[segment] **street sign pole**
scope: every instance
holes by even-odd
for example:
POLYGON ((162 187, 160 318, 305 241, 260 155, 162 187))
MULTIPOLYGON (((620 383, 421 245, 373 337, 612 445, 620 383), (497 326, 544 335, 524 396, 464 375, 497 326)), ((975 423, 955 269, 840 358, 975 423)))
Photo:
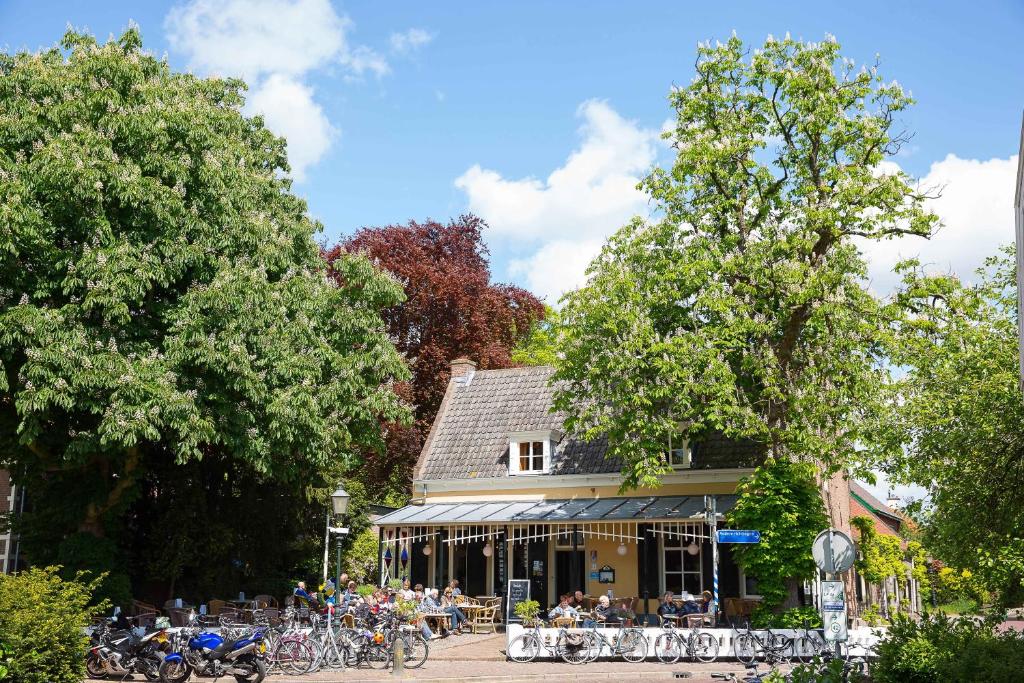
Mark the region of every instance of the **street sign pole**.
POLYGON ((709 522, 711 533, 712 556, 713 566, 713 583, 712 581, 714 607, 716 614, 719 609, 719 558, 718 545, 717 522, 717 500, 716 496, 709 496, 710 501, 706 503, 706 508, 709 512, 709 522))
POLYGON ((840 655, 841 643, 848 639, 845 587, 842 578, 842 573, 851 569, 856 555, 855 543, 845 533, 830 527, 818 534, 812 546, 812 556, 817 566, 825 575, 825 580, 820 582, 820 604, 825 640, 834 644, 836 654, 840 655))

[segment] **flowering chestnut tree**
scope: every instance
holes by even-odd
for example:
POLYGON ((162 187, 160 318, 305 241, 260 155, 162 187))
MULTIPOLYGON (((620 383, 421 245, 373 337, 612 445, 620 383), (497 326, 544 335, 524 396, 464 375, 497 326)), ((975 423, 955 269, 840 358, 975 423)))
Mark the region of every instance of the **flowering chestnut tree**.
POLYGON ((99 537, 136 494, 138 483, 154 461, 183 463, 217 455, 267 479, 324 488, 323 473, 381 441, 380 420, 401 421, 408 412, 391 387, 409 375, 387 334, 380 312, 403 301, 402 287, 361 256, 346 254, 335 261, 331 279, 313 237, 320 227, 308 217, 305 203, 289 191, 285 141, 269 133, 261 119, 242 116, 244 83, 172 72, 167 63, 144 52, 138 31, 131 29, 102 46, 91 36, 68 32, 58 49, 0 56, 0 439, 0 463, 31 490, 74 492, 61 506, 70 528, 99 537))

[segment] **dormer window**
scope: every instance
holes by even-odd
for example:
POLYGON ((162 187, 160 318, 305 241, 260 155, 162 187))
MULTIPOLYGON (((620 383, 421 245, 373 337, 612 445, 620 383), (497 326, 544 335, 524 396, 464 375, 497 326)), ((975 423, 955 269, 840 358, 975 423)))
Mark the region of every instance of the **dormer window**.
POLYGON ((510 436, 509 455, 509 475, 528 475, 545 474, 550 471, 551 460, 554 447, 560 438, 558 431, 545 430, 515 433, 510 436))
POLYGON ((692 465, 692 448, 689 440, 682 437, 677 438, 670 436, 669 443, 669 447, 666 456, 667 463, 672 470, 689 469, 692 465))

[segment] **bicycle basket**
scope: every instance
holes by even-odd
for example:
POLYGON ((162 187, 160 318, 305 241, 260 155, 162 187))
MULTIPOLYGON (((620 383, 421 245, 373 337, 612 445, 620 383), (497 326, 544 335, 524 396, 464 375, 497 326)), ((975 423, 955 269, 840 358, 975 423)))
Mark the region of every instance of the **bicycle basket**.
POLYGON ((583 646, 585 641, 583 634, 579 633, 567 633, 565 637, 565 645, 570 648, 579 648, 583 646))

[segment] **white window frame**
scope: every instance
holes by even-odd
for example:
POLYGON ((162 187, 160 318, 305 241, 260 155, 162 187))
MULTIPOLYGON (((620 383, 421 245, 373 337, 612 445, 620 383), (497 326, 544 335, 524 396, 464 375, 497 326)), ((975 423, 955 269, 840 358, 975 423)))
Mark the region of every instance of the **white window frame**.
POLYGON ((744 571, 742 568, 738 568, 739 574, 739 579, 740 595, 742 599, 761 600, 762 596, 758 594, 747 593, 746 582, 746 576, 744 571))
MULTIPOLYGON (((666 536, 660 534, 658 540, 660 575, 660 594, 663 595, 668 590, 667 583, 667 564, 665 560, 666 550, 670 550, 674 552, 678 550, 683 555, 688 555, 685 548, 687 544, 683 543, 683 538, 679 539, 680 544, 679 548, 670 547, 666 548, 665 544, 666 536)), ((682 579, 681 584, 681 590, 685 590, 685 574, 699 574, 700 578, 700 591, 695 595, 700 595, 703 591, 705 586, 704 579, 703 544, 698 542, 699 551, 697 555, 691 556, 697 559, 699 569, 696 571, 691 571, 671 572, 671 573, 680 575, 682 579)), ((686 558, 682 557, 682 566, 685 567, 686 558)), ((674 591, 677 596, 682 593, 674 591)), ((691 539, 696 542, 697 539, 691 539)))
POLYGON ((682 439, 681 443, 678 447, 674 447, 670 436, 669 443, 669 449, 666 454, 667 463, 672 470, 677 470, 690 469, 692 466, 692 443, 687 439, 682 439), (675 462, 674 455, 680 452, 683 456, 683 462, 675 462))
MULTIPOLYGON (((549 430, 521 432, 514 433, 510 436, 508 472, 510 476, 534 476, 547 474, 550 472, 553 447, 557 440, 557 433, 549 430), (520 447, 521 443, 542 443, 542 468, 538 470, 520 470, 520 447)), ((531 452, 531 458, 537 455, 531 452)))

